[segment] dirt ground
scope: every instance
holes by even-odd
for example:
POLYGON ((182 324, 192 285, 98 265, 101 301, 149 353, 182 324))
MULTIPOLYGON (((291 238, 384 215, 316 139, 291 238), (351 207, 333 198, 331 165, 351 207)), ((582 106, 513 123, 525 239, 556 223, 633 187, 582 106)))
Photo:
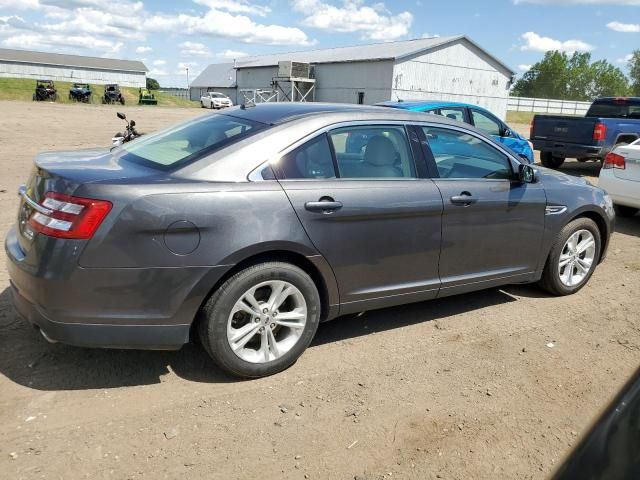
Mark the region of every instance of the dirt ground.
MULTIPOLYGON (((0 267, 0 478, 129 479, 187 478, 344 479, 541 479, 549 476, 599 412, 640 363, 640 217, 619 220, 608 257, 582 291, 571 297, 551 298, 533 286, 508 287, 344 318, 322 325, 312 346, 292 368, 276 376, 254 381, 236 381, 220 373, 197 345, 189 345, 176 352, 151 352, 92 350, 49 344, 14 314, 10 300, 9 281, 3 262, 0 267)), ((106 145, 121 126, 113 107, 0 102, 0 235, 4 238, 17 210, 16 188, 27 179, 33 155, 40 151, 106 145)), ((147 132, 197 114, 200 110, 127 107, 122 109, 147 132)), ((569 162, 564 171, 593 178, 597 165, 569 162)))

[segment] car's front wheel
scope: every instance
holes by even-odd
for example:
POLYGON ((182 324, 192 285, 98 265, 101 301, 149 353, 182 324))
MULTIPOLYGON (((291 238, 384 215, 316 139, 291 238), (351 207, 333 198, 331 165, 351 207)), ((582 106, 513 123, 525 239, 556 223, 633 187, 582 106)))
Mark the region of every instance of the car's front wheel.
POLYGON ((588 218, 578 218, 567 224, 559 233, 548 257, 540 284, 546 290, 555 295, 567 295, 575 293, 585 285, 593 273, 600 257, 601 247, 601 238, 599 230, 594 221, 588 218))
POLYGON ((291 264, 280 262, 269 262, 253 266, 239 272, 228 279, 208 300, 202 310, 198 325, 201 343, 217 364, 231 375, 248 378, 262 377, 277 373, 291 366, 310 344, 317 330, 321 309, 319 293, 312 279, 301 269, 291 264))

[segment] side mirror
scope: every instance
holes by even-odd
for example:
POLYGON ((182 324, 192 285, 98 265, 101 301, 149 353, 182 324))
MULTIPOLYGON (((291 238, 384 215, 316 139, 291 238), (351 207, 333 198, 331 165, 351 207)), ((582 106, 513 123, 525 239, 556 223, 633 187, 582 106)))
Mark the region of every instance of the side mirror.
POLYGON ((538 172, 535 168, 528 164, 521 164, 519 167, 519 178, 522 183, 534 183, 538 182, 539 178, 538 172))
POLYGON ((509 127, 503 126, 501 129, 500 136, 503 137, 508 137, 512 136, 512 133, 509 127))
POLYGON ((126 120, 126 115, 124 113, 118 112, 117 113, 117 117, 123 120, 126 120))

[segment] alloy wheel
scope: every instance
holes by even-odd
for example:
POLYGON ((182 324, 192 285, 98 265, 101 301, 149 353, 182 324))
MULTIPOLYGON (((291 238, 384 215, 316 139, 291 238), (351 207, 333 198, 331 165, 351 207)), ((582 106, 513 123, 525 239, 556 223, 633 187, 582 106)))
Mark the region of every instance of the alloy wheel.
POLYGON ((596 253, 596 242, 592 233, 584 228, 573 233, 567 240, 560 255, 558 263, 558 272, 561 283, 568 287, 572 287, 581 283, 587 276, 593 267, 596 253))
POLYGON ((231 311, 227 323, 227 339, 232 350, 242 360, 253 363, 265 363, 278 359, 292 349, 302 336, 307 320, 307 303, 302 293, 296 286, 289 282, 281 280, 272 280, 260 283, 246 291, 237 301, 231 311))

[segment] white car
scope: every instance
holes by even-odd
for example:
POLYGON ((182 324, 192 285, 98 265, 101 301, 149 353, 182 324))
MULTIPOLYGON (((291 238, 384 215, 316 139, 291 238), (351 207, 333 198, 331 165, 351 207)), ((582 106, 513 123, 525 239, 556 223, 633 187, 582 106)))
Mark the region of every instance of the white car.
POLYGON ((221 93, 215 92, 208 92, 200 98, 201 107, 204 108, 219 109, 233 106, 233 104, 229 97, 221 93))
POLYGON ((604 189, 612 198, 617 214, 621 216, 634 216, 640 209, 640 139, 631 144, 618 146, 611 151, 605 158, 599 178, 598 186, 604 189))

